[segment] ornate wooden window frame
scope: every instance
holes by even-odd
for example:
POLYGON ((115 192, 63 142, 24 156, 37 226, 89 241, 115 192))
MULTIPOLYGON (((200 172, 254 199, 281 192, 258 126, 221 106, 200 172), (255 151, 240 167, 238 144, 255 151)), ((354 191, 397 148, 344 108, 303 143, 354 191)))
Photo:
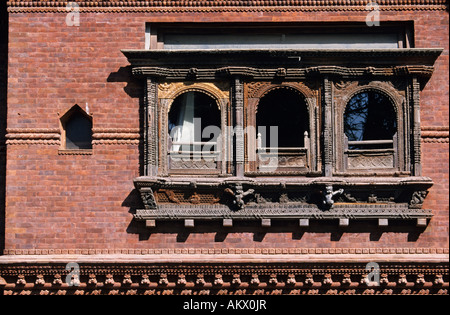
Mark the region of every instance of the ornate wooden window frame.
POLYGON ((382 81, 375 80, 364 82, 359 81, 341 82, 334 82, 333 87, 334 105, 334 124, 336 137, 334 143, 334 151, 335 158, 334 173, 343 176, 353 176, 359 173, 363 174, 372 173, 382 174, 387 176, 400 175, 412 175, 408 166, 408 153, 405 147, 408 142, 410 126, 409 121, 410 112, 409 108, 409 104, 406 100, 406 92, 394 87, 394 83, 387 81, 382 81), (392 158, 392 167, 386 167, 382 161, 377 165, 377 161, 361 153, 361 167, 352 167, 348 161, 350 155, 346 152, 345 141, 345 136, 343 124, 345 111, 349 101, 357 94, 370 91, 380 93, 388 97, 396 111, 397 131, 394 141, 393 155, 389 156, 388 154, 380 154, 381 157, 392 158))
POLYGON ((304 144, 308 151, 307 156, 306 167, 292 167, 296 170, 277 170, 269 172, 265 172, 258 169, 256 153, 257 149, 257 141, 256 136, 249 133, 245 133, 246 154, 245 175, 250 176, 258 176, 267 175, 271 176, 282 175, 299 175, 316 174, 320 172, 318 158, 320 154, 319 119, 320 89, 316 86, 307 86, 312 84, 307 82, 297 81, 286 81, 276 82, 259 81, 255 82, 247 82, 245 85, 245 127, 252 127, 257 128, 256 123, 256 116, 259 104, 263 97, 274 90, 285 89, 289 89, 294 91, 304 97, 307 108, 309 125, 308 130, 309 144, 304 144))
POLYGON ((433 181, 421 175, 420 122, 420 92, 432 75, 434 62, 443 49, 397 49, 391 50, 199 50, 192 51, 128 50, 122 51, 131 63, 134 75, 145 80, 144 115, 144 175, 133 180, 141 195, 144 207, 134 214, 135 219, 145 221, 148 227, 154 227, 158 221, 183 220, 186 227, 193 227, 196 221, 222 220, 224 226, 232 226, 235 220, 259 220, 264 227, 271 226, 271 220, 298 220, 299 226, 308 226, 311 220, 336 220, 342 226, 348 225, 350 220, 376 220, 379 226, 387 226, 390 220, 415 220, 418 226, 426 226, 433 215, 430 210, 421 208, 433 181), (285 85, 299 85, 309 99, 309 106, 314 108, 316 137, 316 173, 304 174, 250 176, 245 154, 244 127, 252 122, 252 110, 256 105, 258 96, 264 95, 264 89, 268 90, 285 85), (212 176, 200 175, 170 176, 164 166, 166 144, 160 145, 159 138, 167 113, 167 109, 177 92, 165 97, 160 90, 166 84, 187 85, 178 92, 189 91, 189 87, 204 90, 206 82, 217 87, 218 82, 223 86, 219 94, 213 93, 228 110, 222 112, 222 125, 235 128, 234 136, 226 135, 228 154, 234 158, 221 175, 212 176), (381 91, 392 99, 397 109, 398 129, 398 169, 387 172, 350 172, 343 167, 343 133, 342 122, 345 105, 353 94, 369 89, 381 91), (250 96, 248 87, 252 84, 262 84, 261 92, 250 96))
POLYGON ((217 162, 217 167, 213 169, 211 168, 204 169, 195 167, 195 163, 191 163, 194 168, 188 165, 184 168, 171 168, 169 164, 168 139, 169 132, 168 127, 168 117, 172 104, 177 97, 188 92, 196 92, 203 93, 214 99, 221 113, 221 136, 222 140, 219 149, 224 157, 228 156, 229 149, 226 131, 229 124, 228 120, 229 112, 229 84, 220 82, 194 82, 190 81, 184 82, 170 82, 165 81, 158 84, 158 113, 160 126, 159 131, 160 148, 159 163, 160 176, 177 175, 224 175, 228 173, 227 170, 226 158, 221 158, 222 161, 217 162))

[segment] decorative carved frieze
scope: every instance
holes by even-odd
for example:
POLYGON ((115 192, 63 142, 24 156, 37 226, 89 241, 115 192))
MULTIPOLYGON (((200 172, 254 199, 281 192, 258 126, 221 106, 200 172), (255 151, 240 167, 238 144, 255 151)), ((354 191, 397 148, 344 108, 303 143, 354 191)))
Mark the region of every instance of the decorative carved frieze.
POLYGON ((197 190, 182 190, 160 189, 155 192, 156 203, 161 204, 217 204, 223 201, 223 192, 217 191, 217 192, 197 190))
POLYGON ((312 262, 295 264, 291 263, 271 264, 207 264, 152 264, 136 262, 132 264, 122 263, 81 263, 77 281, 66 281, 71 278, 64 264, 57 263, 39 264, 17 264, 0 266, 0 292, 6 295, 28 294, 33 295, 74 295, 78 294, 91 295, 183 295, 204 294, 208 295, 277 294, 448 294, 449 280, 448 263, 431 263, 395 262, 381 263, 370 274, 365 263, 322 263, 312 262))
POLYGON ((186 205, 168 206, 170 205, 159 205, 157 210, 136 210, 134 217, 138 220, 180 220, 184 219, 211 220, 221 220, 225 218, 231 218, 237 220, 256 220, 267 219, 290 220, 306 219, 319 220, 332 220, 342 218, 350 218, 354 220, 371 220, 379 218, 388 218, 396 220, 410 220, 423 218, 428 219, 432 217, 432 213, 428 210, 409 208, 406 206, 400 207, 384 205, 364 206, 346 206, 335 204, 332 209, 326 211, 318 209, 316 206, 306 205, 268 205, 264 206, 247 205, 241 210, 232 212, 229 207, 222 205, 200 205, 196 206, 186 205))
POLYGON ((2 264, 17 264, 15 256, 29 255, 38 260, 42 256, 44 260, 49 261, 48 256, 62 256, 65 262, 72 255, 86 255, 83 257, 91 257, 88 255, 148 255, 158 260, 163 256, 166 258, 171 255, 178 261, 180 255, 194 255, 189 258, 200 257, 199 255, 209 255, 218 256, 224 258, 228 255, 250 255, 256 259, 260 259, 262 254, 265 258, 277 257, 283 261, 292 255, 308 259, 311 254, 322 256, 332 255, 334 261, 338 261, 346 255, 350 255, 358 260, 364 260, 371 261, 376 258, 371 258, 363 255, 402 255, 411 255, 415 257, 410 260, 419 259, 420 261, 429 260, 426 255, 437 256, 445 256, 445 260, 448 260, 449 248, 416 247, 418 248, 384 248, 380 247, 366 248, 322 248, 318 247, 314 248, 301 248, 297 247, 283 248, 234 248, 230 247, 220 248, 184 248, 145 248, 139 249, 135 248, 93 249, 68 249, 64 248, 56 249, 5 249, 0 260, 2 264))
MULTIPOLYGON (((94 1, 90 0, 80 0, 77 2, 82 7, 93 7, 97 6, 106 7, 212 7, 225 7, 230 6, 245 7, 256 6, 254 7, 265 6, 324 6, 337 7, 335 6, 349 7, 348 3, 337 0, 314 1, 306 0, 293 0, 289 1, 281 0, 274 0, 270 1, 258 0, 224 1, 219 0, 207 1, 200 0, 186 1, 173 0, 159 1, 125 0, 119 2, 115 1, 103 0, 94 1)), ((409 6, 432 5, 446 5, 446 0, 430 0, 426 1, 420 0, 398 0, 394 2, 387 0, 379 0, 377 3, 381 6, 389 5, 394 6, 409 6)), ((65 2, 53 1, 30 0, 28 1, 18 0, 16 1, 8 1, 8 6, 13 7, 65 7, 65 2)), ((365 7, 365 3, 358 3, 354 5, 365 7)))
MULTIPOLYGON (((331 66, 323 66, 300 68, 283 68, 284 75, 280 77, 280 70, 272 68, 256 68, 251 66, 239 67, 228 66, 216 68, 210 67, 202 69, 197 69, 195 77, 190 74, 191 68, 181 68, 177 69, 161 67, 156 67, 136 65, 132 71, 133 75, 140 77, 150 76, 168 80, 182 79, 187 81, 198 80, 214 80, 218 78, 225 78, 235 76, 240 76, 244 78, 255 80, 263 80, 267 79, 280 80, 305 80, 313 77, 324 76, 335 77, 343 80, 358 77, 363 77, 367 78, 367 68, 355 67, 331 66)), ((382 78, 396 78, 416 75, 422 84, 430 78, 434 70, 434 66, 427 66, 423 65, 414 67, 415 71, 406 71, 407 67, 400 67, 396 66, 372 68, 370 74, 372 80, 382 78)), ((123 51, 125 55, 138 52, 123 51)), ((346 58, 346 53, 342 51, 342 58, 346 58)), ((297 54, 303 54, 304 52, 298 50, 297 54)), ((282 63, 286 60, 277 60, 282 63)), ((338 58, 338 54, 334 57, 338 58)), ((248 61, 250 65, 252 61, 248 61)))
POLYGON ((135 185, 141 193, 144 209, 138 209, 134 215, 135 220, 221 220, 225 219, 248 220, 274 219, 285 220, 311 219, 316 220, 325 220, 345 218, 360 220, 384 219, 409 220, 430 219, 432 215, 431 211, 421 208, 431 182, 425 179, 411 178, 411 181, 400 179, 392 179, 388 182, 366 183, 364 179, 357 182, 352 179, 331 181, 331 178, 300 180, 282 183, 266 182, 238 179, 213 179, 198 182, 180 179, 176 182, 143 178, 135 180, 135 185))

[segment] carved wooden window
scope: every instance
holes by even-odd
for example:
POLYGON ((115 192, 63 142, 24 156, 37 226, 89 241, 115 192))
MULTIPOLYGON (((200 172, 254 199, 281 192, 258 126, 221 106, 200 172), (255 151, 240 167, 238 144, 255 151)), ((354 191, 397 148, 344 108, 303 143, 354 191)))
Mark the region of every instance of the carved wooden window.
POLYGON ((299 175, 309 173, 315 170, 317 154, 316 149, 319 144, 316 128, 317 124, 317 93, 311 90, 301 83, 297 82, 273 83, 260 82, 247 84, 247 128, 255 130, 254 134, 247 132, 247 149, 248 155, 247 174, 258 175, 295 174, 299 175))
POLYGON ((271 220, 298 220, 299 226, 309 226, 309 220, 336 220, 342 226, 348 225, 350 220, 378 220, 379 225, 386 226, 389 220, 417 220, 417 226, 425 226, 432 215, 430 210, 422 209, 423 202, 433 181, 421 175, 420 91, 432 75, 434 62, 443 50, 431 49, 371 50, 221 50, 171 51, 151 50, 123 51, 133 66, 133 74, 145 80, 145 94, 143 112, 143 175, 133 181, 141 194, 144 208, 136 210, 135 219, 146 221, 146 226, 154 228, 157 220, 184 220, 187 227, 193 227, 196 220, 223 220, 223 226, 233 227, 233 220, 260 220, 263 227, 271 226, 271 220), (206 118, 208 124, 220 128, 220 136, 186 133, 177 131, 176 126, 188 124, 197 116, 206 118), (261 156, 275 147, 277 151, 276 169, 269 169, 260 162, 269 156, 261 156), (206 151, 214 158, 208 161, 196 155, 205 142, 211 144, 206 151), (279 142, 275 144, 270 141, 270 125, 279 127, 279 142), (181 154, 189 159, 174 160, 171 154, 181 154), (266 135, 256 131, 258 126, 266 127, 266 135), (189 106, 193 106, 189 119, 185 119, 189 106), (221 151, 222 161, 214 156, 221 151))
POLYGON ((227 161, 228 145, 224 140, 227 123, 229 98, 229 85, 220 83, 198 82, 160 82, 158 86, 157 101, 159 106, 154 108, 154 114, 150 116, 155 120, 147 122, 154 128, 150 130, 159 141, 149 144, 149 148, 160 154, 152 156, 153 160, 148 163, 157 166, 158 175, 166 176, 173 175, 217 175, 227 173, 227 161), (154 127, 159 126, 159 130, 154 127))
POLYGON ((402 174, 407 175, 411 174, 410 153, 407 148, 412 140, 410 137, 412 125, 411 126, 410 112, 405 110, 406 106, 411 106, 411 101, 406 97, 408 92, 397 87, 391 82, 376 81, 364 82, 336 82, 334 91, 336 139, 334 140, 335 172, 341 175, 350 175, 359 173, 385 176, 387 175, 402 174))
POLYGON ((210 96, 204 93, 191 91, 179 95, 174 101, 171 106, 168 117, 169 145, 169 168, 170 172, 181 172, 184 170, 193 170, 209 172, 214 172, 220 170, 221 138, 221 119, 220 110, 216 101, 210 96))
POLYGON ((397 139, 397 115, 392 102, 388 96, 373 90, 369 90, 354 95, 347 104, 344 115, 344 142, 346 166, 347 169, 362 169, 366 170, 381 169, 394 169, 397 165, 396 161, 397 139))
POLYGON ((262 97, 258 105, 258 110, 256 114, 257 138, 257 149, 258 169, 261 171, 274 170, 286 170, 307 169, 309 164, 309 156, 310 152, 309 141, 309 135, 310 131, 309 124, 308 112, 304 96, 292 89, 282 88, 284 89, 274 89, 262 97))

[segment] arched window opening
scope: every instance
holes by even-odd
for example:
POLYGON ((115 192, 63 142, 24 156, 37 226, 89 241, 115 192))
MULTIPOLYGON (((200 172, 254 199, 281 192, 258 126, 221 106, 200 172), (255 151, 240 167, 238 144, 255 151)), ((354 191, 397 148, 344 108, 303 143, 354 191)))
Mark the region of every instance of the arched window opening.
POLYGON ((257 131, 260 136, 262 148, 298 148, 305 147, 305 137, 309 132, 309 124, 308 113, 305 98, 297 92, 290 89, 285 88, 274 90, 265 95, 260 101, 256 117, 257 131))
POLYGON ((169 168, 171 173, 185 173, 188 169, 190 174, 199 173, 215 173, 220 171, 221 167, 221 113, 218 105, 215 99, 204 93, 200 92, 191 91, 178 96, 174 101, 168 115, 169 147, 169 168))
POLYGON ((304 171, 309 168, 311 151, 310 146, 310 134, 308 111, 306 101, 304 96, 295 90, 288 88, 279 88, 271 91, 261 98, 256 115, 256 121, 257 137, 256 141, 258 170, 263 172, 304 171))
POLYGON ((63 129, 64 137, 64 148, 68 150, 81 150, 92 149, 92 118, 84 111, 77 105, 76 105, 64 115, 61 119, 63 129))
POLYGON ((169 115, 169 132, 172 143, 171 152, 202 151, 206 145, 212 146, 216 146, 218 138, 220 135, 221 117, 217 102, 212 98, 206 94, 199 92, 187 92, 177 97, 173 103, 169 115))
POLYGON ((348 141, 348 149, 354 150, 363 149, 376 149, 393 148, 394 142, 394 137, 397 132, 397 124, 396 113, 393 105, 389 98, 383 94, 372 91, 368 91, 357 94, 351 98, 347 105, 344 116, 344 131, 348 141))

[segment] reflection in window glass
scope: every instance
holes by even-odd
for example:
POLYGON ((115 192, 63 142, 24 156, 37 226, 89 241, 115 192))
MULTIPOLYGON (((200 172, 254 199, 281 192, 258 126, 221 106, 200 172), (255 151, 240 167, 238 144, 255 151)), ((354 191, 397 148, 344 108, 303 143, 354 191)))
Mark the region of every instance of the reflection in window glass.
MULTIPOLYGON (((397 130, 396 112, 390 100, 385 95, 375 92, 370 91, 357 94, 348 103, 344 116, 344 130, 349 142, 350 141, 390 140, 392 140, 397 130)), ((371 147, 366 147, 366 149, 377 149, 374 143, 371 147)), ((356 149, 356 146, 349 146, 350 149, 356 149)))

